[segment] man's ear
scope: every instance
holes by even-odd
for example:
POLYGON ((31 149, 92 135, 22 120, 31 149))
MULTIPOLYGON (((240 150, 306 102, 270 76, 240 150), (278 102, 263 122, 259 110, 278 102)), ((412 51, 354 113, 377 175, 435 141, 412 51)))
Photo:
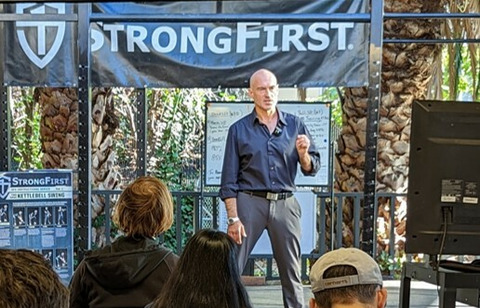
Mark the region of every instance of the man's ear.
POLYGON ((315 300, 314 298, 310 298, 309 305, 310 308, 319 308, 316 304, 315 300))
POLYGON ((387 289, 383 287, 377 292, 377 307, 380 308, 385 308, 387 303, 387 289))

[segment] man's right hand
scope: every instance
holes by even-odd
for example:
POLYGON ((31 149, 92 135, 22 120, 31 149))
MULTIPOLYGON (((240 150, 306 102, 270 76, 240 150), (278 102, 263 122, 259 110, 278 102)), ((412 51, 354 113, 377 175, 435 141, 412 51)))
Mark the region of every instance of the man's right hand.
POLYGON ((242 243, 242 239, 247 236, 244 226, 241 221, 238 221, 230 225, 228 225, 228 235, 239 245, 243 244, 242 243))

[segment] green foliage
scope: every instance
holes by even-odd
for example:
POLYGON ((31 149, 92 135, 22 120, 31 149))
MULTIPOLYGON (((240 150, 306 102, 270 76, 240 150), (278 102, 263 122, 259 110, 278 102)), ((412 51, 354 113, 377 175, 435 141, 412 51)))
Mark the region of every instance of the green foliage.
POLYGON ((442 54, 442 59, 443 67, 445 67, 442 72, 442 99, 447 100, 452 100, 469 101, 477 99, 479 94, 479 82, 480 72, 478 68, 475 72, 471 61, 476 61, 469 50, 468 44, 456 44, 453 46, 448 48, 444 48, 442 54), (474 74, 476 77, 476 85, 474 81, 474 74))
POLYGON ((188 197, 182 198, 182 200, 179 207, 178 203, 175 209, 175 214, 180 208, 182 217, 181 222, 175 220, 174 224, 164 235, 164 239, 165 245, 177 253, 178 251, 177 247, 184 247, 189 238, 194 234, 194 225, 193 221, 194 213, 194 202, 193 198, 188 197), (181 234, 179 239, 177 241, 177 236, 176 232, 178 223, 181 223, 181 234))
POLYGON ((393 274, 393 278, 398 279, 401 277, 402 268, 405 261, 405 256, 401 255, 393 257, 389 255, 386 251, 382 250, 380 254, 377 257, 377 262, 383 275, 389 276, 393 274))
POLYGON ((18 88, 12 91, 21 95, 15 95, 11 103, 12 120, 13 119, 11 132, 12 136, 12 155, 15 165, 13 170, 42 169, 41 154, 40 127, 40 106, 33 101, 33 88, 18 88))
MULTIPOLYGON (((148 155, 149 159, 148 164, 149 173, 153 174, 164 181, 172 191, 194 191, 200 179, 200 163, 203 138, 203 112, 205 96, 202 90, 172 89, 153 89, 146 91, 149 103, 148 155)), ((182 241, 181 246, 183 247, 194 232, 193 218, 194 214, 194 199, 185 197, 173 200, 177 202, 175 211, 181 210, 182 221, 175 220, 173 227, 164 234, 165 245, 177 252, 177 238, 176 234, 177 224, 181 222, 182 241)))
POLYGON ((167 182, 171 190, 178 190, 193 189, 193 182, 187 178, 200 179, 200 166, 199 162, 203 137, 203 112, 204 104, 203 95, 195 90, 166 89, 148 90, 149 107, 148 155, 150 159, 148 165, 150 172, 167 182))
POLYGON ((338 89, 330 87, 331 88, 322 88, 320 92, 320 95, 315 99, 316 101, 331 102, 331 117, 332 123, 337 126, 341 127, 342 123, 342 112, 338 89))

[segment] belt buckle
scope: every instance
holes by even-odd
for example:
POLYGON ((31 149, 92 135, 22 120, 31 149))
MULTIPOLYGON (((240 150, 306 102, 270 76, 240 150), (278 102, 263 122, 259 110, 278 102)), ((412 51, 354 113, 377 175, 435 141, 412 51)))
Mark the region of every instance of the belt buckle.
POLYGON ((267 192, 266 199, 275 201, 278 200, 279 194, 277 193, 267 192))

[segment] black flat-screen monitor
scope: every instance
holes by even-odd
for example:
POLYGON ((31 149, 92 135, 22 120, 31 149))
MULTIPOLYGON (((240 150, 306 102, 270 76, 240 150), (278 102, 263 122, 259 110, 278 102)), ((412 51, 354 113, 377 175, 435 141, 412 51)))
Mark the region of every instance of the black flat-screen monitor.
POLYGON ((409 163, 409 181, 407 198, 406 244, 405 249, 407 253, 422 253, 436 255, 458 255, 465 254, 480 255, 480 207, 479 198, 480 176, 480 103, 470 102, 430 101, 414 101, 412 109, 411 136, 409 163))

